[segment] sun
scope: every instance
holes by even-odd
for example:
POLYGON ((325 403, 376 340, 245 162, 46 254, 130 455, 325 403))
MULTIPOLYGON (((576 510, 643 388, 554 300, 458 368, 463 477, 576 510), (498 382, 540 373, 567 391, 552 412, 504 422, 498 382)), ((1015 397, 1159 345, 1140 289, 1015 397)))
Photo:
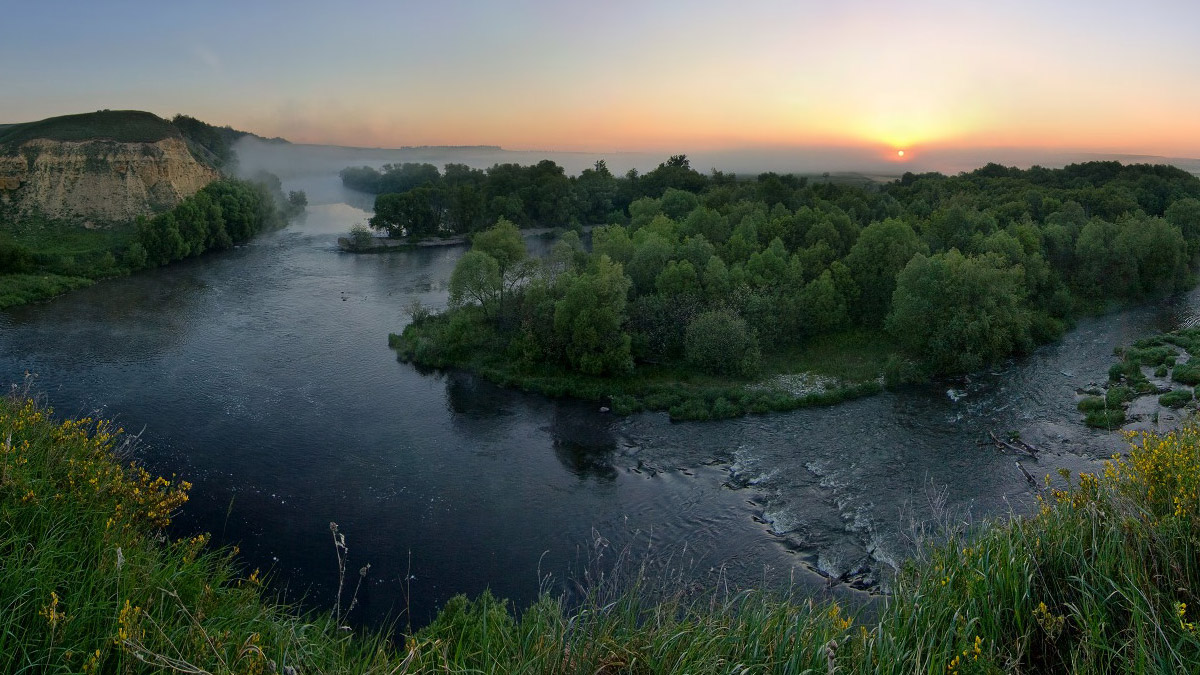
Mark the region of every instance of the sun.
POLYGON ((905 156, 905 151, 903 150, 898 150, 897 152, 897 156, 902 158, 903 157, 905 156))

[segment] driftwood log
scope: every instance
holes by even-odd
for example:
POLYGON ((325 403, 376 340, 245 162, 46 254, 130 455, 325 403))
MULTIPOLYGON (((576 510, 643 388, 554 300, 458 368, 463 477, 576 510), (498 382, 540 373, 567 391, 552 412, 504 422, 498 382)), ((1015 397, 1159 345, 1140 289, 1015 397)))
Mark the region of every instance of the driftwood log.
POLYGON ((1023 467, 1020 461, 1015 461, 1014 463, 1018 469, 1025 477, 1028 482, 1036 489, 1041 489, 1037 481, 1031 473, 1023 467))
POLYGON ((1013 443, 1008 442, 1001 439, 993 432, 989 430, 989 435, 998 448, 1007 450, 1019 455, 1025 455, 1036 460, 1038 456, 1038 452, 1035 447, 1021 441, 1017 440, 1013 443))

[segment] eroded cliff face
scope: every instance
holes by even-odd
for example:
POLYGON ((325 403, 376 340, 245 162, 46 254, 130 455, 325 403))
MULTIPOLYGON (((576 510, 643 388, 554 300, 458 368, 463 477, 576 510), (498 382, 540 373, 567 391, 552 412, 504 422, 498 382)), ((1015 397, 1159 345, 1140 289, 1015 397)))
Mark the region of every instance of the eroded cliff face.
POLYGON ((14 209, 18 217, 41 213, 51 218, 81 221, 132 221, 136 216, 168 209, 219 177, 218 171, 196 161, 181 138, 167 138, 151 143, 124 143, 106 140, 75 141, 29 140, 15 151, 0 157, 0 205, 14 209))

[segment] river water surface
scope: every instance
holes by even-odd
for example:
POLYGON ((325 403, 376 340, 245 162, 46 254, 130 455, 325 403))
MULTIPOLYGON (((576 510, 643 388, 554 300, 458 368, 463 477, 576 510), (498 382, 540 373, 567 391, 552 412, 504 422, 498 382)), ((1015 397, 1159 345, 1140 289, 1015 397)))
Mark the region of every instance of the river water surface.
MULTIPOLYGON (((396 360, 385 339, 408 321, 403 309, 414 297, 433 307, 445 306, 447 281, 462 246, 378 255, 339 253, 334 240, 367 213, 306 183, 314 203, 303 221, 232 251, 93 286, 47 303, 0 312, 0 379, 14 384, 33 374, 33 387, 62 415, 99 413, 142 435, 138 456, 155 470, 194 482, 193 493, 175 526, 180 533, 209 530, 218 542, 239 544, 249 566, 270 570, 276 587, 328 608, 338 580, 328 523, 335 521, 348 539, 351 569, 372 563, 356 619, 371 622, 409 610, 415 624, 424 623, 449 596, 489 589, 522 605, 536 595, 540 580, 554 588, 572 587, 593 560, 612 561, 624 545, 702 578, 719 569, 736 583, 790 584, 821 594, 834 577, 839 594, 881 580, 906 553, 911 520, 980 518, 1024 511, 1032 504, 1032 489, 1009 457, 979 441, 1014 430, 1044 453, 1025 465, 1038 477, 1062 467, 1086 471, 1122 445, 1114 435, 1085 429, 1075 408, 1075 390, 1107 375, 1113 347, 1148 333, 1193 322, 1200 295, 1084 321, 1060 342, 984 375, 820 408, 716 422, 671 424, 663 413, 617 418, 589 403, 553 400, 502 389, 465 374, 422 373, 396 360)), ((531 251, 546 250, 546 241, 529 240, 531 251)))

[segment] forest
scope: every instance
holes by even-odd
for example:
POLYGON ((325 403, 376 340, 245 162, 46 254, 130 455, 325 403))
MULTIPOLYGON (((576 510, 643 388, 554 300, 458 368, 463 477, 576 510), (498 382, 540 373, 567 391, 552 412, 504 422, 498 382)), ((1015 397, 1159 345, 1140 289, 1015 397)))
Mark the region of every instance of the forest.
MULTIPOLYGON (((474 231, 472 248, 460 261, 450 282, 451 310, 438 316, 416 307, 412 324, 394 342, 404 357, 426 365, 470 367, 512 383, 552 374, 601 378, 706 376, 740 382, 795 370, 793 359, 814 344, 847 343, 887 346, 876 367, 888 385, 976 371, 1058 337, 1075 317, 1173 293, 1194 284, 1192 269, 1200 256, 1200 179, 1174 167, 1099 162, 1023 170, 993 164, 958 176, 907 173, 894 182, 863 187, 768 173, 747 181, 719 172, 701 174, 681 155, 642 175, 613 176, 602 163, 572 178, 547 160, 529 168, 502 164, 482 172, 449 164, 443 173, 428 165, 386 166, 375 186, 406 190, 379 194, 374 228, 408 229, 407 212, 424 211, 420 226, 428 233, 474 231), (544 260, 528 258, 520 227, 596 223, 588 245, 570 230, 544 260), (408 206, 396 212, 385 206, 402 200, 408 206), (455 200, 469 193, 471 209, 455 200)), ((741 411, 761 403, 708 401, 708 408, 741 411)), ((348 186, 363 179, 363 169, 343 172, 348 186)))

